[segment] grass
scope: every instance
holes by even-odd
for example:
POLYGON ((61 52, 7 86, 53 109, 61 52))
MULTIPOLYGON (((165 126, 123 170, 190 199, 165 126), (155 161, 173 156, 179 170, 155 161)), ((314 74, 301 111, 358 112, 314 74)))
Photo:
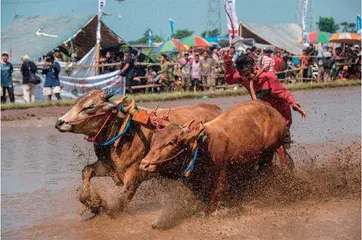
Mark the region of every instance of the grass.
MULTIPOLYGON (((183 99, 199 99, 203 97, 213 98, 222 97, 239 96, 249 94, 244 87, 236 90, 229 89, 227 90, 221 90, 210 92, 211 91, 193 93, 195 92, 173 93, 149 94, 137 94, 127 96, 131 99, 133 99, 137 102, 169 101, 183 99)), ((353 86, 361 86, 361 80, 349 80, 347 81, 342 81, 326 83, 304 83, 290 84, 286 85, 289 90, 294 91, 306 90, 335 88, 353 86)), ((1 104, 1 110, 21 109, 34 108, 46 107, 57 106, 71 106, 74 102, 74 100, 64 100, 57 102, 38 102, 27 104, 23 103, 19 104, 1 104)))

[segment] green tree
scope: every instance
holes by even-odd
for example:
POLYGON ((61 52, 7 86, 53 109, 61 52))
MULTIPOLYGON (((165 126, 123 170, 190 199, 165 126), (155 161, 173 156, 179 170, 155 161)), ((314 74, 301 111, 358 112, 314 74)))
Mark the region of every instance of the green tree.
POLYGON ((340 26, 344 27, 340 30, 342 30, 342 32, 347 32, 348 26, 348 22, 342 22, 341 21, 340 26))
POLYGON ((173 38, 177 39, 181 39, 185 37, 191 36, 194 32, 195 31, 191 31, 187 29, 180 29, 175 32, 177 33, 174 33, 173 38))
MULTIPOLYGON (((127 42, 132 45, 139 44, 148 44, 149 34, 150 29, 147 29, 142 36, 142 37, 136 40, 131 41, 127 42)), ((157 35, 153 35, 153 42, 162 42, 163 40, 163 38, 161 36, 157 35)))
POLYGON ((349 22, 348 27, 349 32, 357 32, 356 25, 356 23, 350 23, 349 22))
POLYGON ((201 37, 205 38, 206 37, 215 37, 220 36, 220 32, 219 29, 214 29, 210 31, 205 31, 201 33, 201 37))
POLYGON ((319 17, 319 21, 315 24, 317 24, 320 31, 328 32, 329 33, 334 33, 339 30, 339 25, 335 23, 335 21, 333 17, 319 17))

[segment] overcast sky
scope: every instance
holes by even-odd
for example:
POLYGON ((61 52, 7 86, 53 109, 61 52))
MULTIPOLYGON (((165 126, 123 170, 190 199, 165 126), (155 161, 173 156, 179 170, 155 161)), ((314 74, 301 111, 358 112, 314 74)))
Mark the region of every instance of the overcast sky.
MULTIPOLYGON (((114 14, 104 19, 105 23, 110 27, 125 40, 131 40, 139 38, 147 28, 151 28, 155 34, 163 35, 166 39, 170 36, 169 17, 175 21, 175 29, 186 28, 194 31, 199 34, 206 29, 208 0, 126 0, 121 3, 115 0, 107 0, 105 12, 114 14)), ((15 14, 28 16, 31 15, 43 15, 88 14, 97 12, 98 0, 1 0, 1 13, 2 27, 6 26, 10 24, 15 14)), ((254 23, 263 23, 267 24, 278 23, 286 23, 295 22, 297 0, 236 0, 237 15, 240 21, 254 23)), ((330 17, 334 17, 338 23, 343 21, 352 22, 356 22, 356 14, 360 12, 361 8, 361 0, 312 0, 314 23, 318 20, 319 16, 330 17)), ((223 7, 221 9, 223 31, 225 31, 226 27, 225 13, 223 7)))

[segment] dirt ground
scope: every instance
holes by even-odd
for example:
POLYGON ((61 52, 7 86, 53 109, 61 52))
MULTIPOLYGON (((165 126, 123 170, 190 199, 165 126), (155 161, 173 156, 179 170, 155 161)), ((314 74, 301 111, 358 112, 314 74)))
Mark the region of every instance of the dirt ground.
MULTIPOLYGON (((199 209, 200 204, 181 183, 158 178, 143 183, 129 207, 128 211, 112 218, 105 216, 93 218, 78 201, 79 188, 81 180, 80 172, 85 164, 94 160, 91 146, 79 135, 58 133, 53 127, 56 119, 67 111, 70 107, 61 107, 2 111, 2 136, 1 148, 2 160, 2 239, 361 239, 361 166, 360 87, 353 87, 336 90, 320 90, 295 93, 295 97, 307 110, 309 114, 307 119, 303 120, 295 113, 292 131, 294 144, 290 151, 296 163, 296 168, 293 174, 281 172, 278 168, 269 170, 260 175, 246 179, 241 196, 237 196, 233 204, 226 207, 220 207, 212 216, 207 216, 199 209), (159 230, 151 228, 151 222, 170 224, 171 228, 167 230, 159 230)), ((103 199, 110 203, 120 195, 120 188, 115 186, 110 179, 94 179, 92 189, 100 194, 103 199)), ((247 100, 247 96, 201 100, 218 104, 225 110, 239 102, 247 100)), ((196 103, 200 100, 186 100, 188 101, 161 102, 159 107, 171 107, 196 103)), ((141 106, 153 108, 157 103, 148 103, 141 106)))

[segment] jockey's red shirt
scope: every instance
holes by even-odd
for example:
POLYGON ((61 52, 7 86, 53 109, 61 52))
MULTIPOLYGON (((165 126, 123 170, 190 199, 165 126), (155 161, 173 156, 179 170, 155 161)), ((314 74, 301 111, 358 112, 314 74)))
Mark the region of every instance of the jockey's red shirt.
MULTIPOLYGON (((279 81, 274 73, 270 72, 265 72, 261 74, 260 73, 259 77, 253 80, 254 89, 256 93, 265 90, 271 89, 270 95, 263 98, 262 100, 267 102, 271 104, 275 109, 277 109, 286 120, 286 125, 289 127, 292 123, 292 116, 290 106, 296 104, 296 101, 289 90, 279 81)), ((224 55, 224 63, 225 69, 224 78, 226 83, 231 84, 242 84, 250 93, 249 85, 249 81, 246 77, 241 77, 238 71, 233 67, 232 57, 228 56, 226 58, 224 55)))

